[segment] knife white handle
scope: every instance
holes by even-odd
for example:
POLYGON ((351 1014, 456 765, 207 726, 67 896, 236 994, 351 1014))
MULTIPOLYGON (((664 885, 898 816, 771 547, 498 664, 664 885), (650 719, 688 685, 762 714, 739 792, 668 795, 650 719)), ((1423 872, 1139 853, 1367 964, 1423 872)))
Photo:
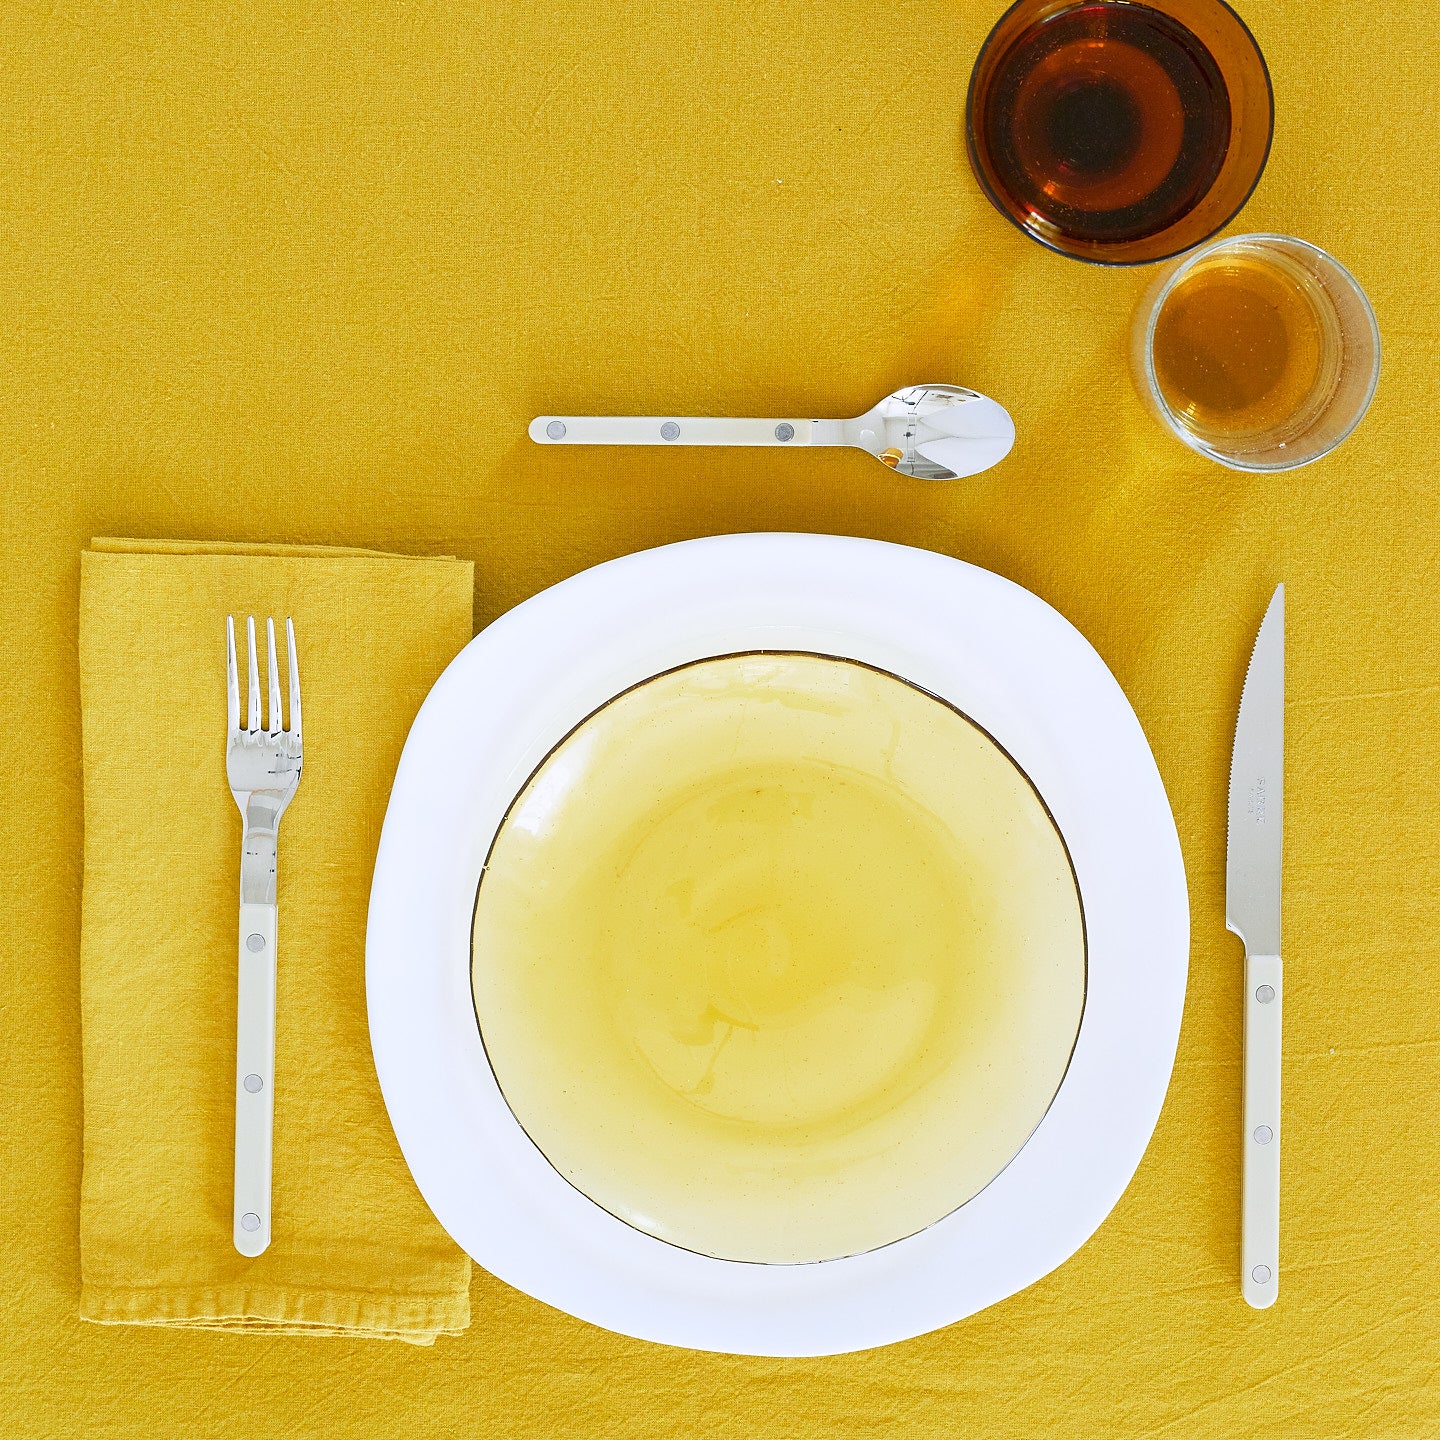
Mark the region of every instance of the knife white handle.
POLYGON ((531 439, 540 444, 785 446, 791 448, 817 443, 812 421, 796 419, 757 419, 709 417, 613 417, 543 415, 532 420, 528 432, 531 439))
POLYGON ((248 1257, 260 1256, 270 1244, 275 1043, 277 906, 270 904, 241 903, 240 908, 239 949, 239 993, 237 1039, 233 1240, 236 1250, 248 1257))
POLYGON ((1242 1294, 1251 1307, 1268 1308, 1278 1295, 1279 1261, 1282 964, 1279 956, 1247 956, 1245 970, 1246 997, 1244 1016, 1244 1154, 1242 1189, 1242 1294))

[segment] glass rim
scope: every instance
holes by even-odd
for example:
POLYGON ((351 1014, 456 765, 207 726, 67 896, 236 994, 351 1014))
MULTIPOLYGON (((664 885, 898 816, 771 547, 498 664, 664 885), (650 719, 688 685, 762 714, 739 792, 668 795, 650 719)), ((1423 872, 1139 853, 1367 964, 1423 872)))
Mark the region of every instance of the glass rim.
POLYGON ((1350 436, 1367 413, 1378 386, 1382 355, 1380 332, 1372 304, 1356 277, 1341 261, 1320 246, 1294 236, 1273 232, 1249 232, 1205 241, 1187 253, 1160 285, 1149 305, 1142 350, 1144 378, 1152 399, 1165 417, 1169 430, 1191 449, 1228 468, 1249 473, 1273 473, 1301 468, 1328 455, 1350 436), (1302 460, 1277 463, 1254 462, 1222 453, 1189 432, 1179 421, 1160 387, 1154 365, 1153 341, 1161 310, 1174 289, 1202 261, 1227 248, 1246 244, 1272 244, 1299 249, 1334 269, 1359 302, 1370 331, 1374 356, 1364 396, 1353 417, 1325 447, 1302 460))
MULTIPOLYGON (((1204 235, 1164 254, 1141 258, 1115 258, 1075 252, 1036 231, 1011 214, 990 183, 978 161, 974 122, 975 86, 981 65, 1002 25, 1016 11, 1036 4, 1036 0, 1013 0, 990 29, 976 56, 967 88, 965 115, 965 138, 972 171, 990 203, 1003 218, 1026 237, 1061 256, 1087 264, 1116 269, 1165 263, 1187 253, 1191 248, 1209 243, 1233 220, 1248 203, 1263 176, 1273 144, 1275 120, 1274 86, 1264 53, 1243 17, 1225 0, 1209 0, 1231 16, 1254 51, 1266 88, 1268 118, 1264 148, 1251 182, 1235 206, 1204 235)), ((1160 5, 1141 0, 1106 0, 1140 9, 1153 9, 1168 14, 1160 5)), ((1071 4, 1059 4, 1056 12, 1085 5, 1088 0, 1071 0, 1071 4)))

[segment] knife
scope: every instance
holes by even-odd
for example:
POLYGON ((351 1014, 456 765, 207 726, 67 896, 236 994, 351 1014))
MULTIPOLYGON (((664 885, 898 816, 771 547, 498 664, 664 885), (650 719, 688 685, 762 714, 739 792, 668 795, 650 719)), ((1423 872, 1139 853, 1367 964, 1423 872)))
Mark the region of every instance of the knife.
POLYGON ((1283 781, 1284 643, 1284 587, 1277 586, 1258 632, 1244 683, 1233 748, 1229 790, 1226 889, 1226 924, 1245 944, 1243 1148, 1241 1276, 1243 1298, 1255 1309, 1272 1306, 1278 1294, 1279 1249, 1282 962, 1280 957, 1283 781))

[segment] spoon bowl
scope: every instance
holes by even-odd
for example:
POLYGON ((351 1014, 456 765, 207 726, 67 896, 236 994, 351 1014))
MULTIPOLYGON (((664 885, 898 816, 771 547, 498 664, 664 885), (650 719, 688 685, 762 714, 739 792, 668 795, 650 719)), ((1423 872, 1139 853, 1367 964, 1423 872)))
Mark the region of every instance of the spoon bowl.
POLYGON ((860 447, 900 473, 922 479, 951 480, 980 473, 1002 460, 1014 444, 1015 430, 1011 417, 998 403, 970 389, 949 385, 911 386, 891 394, 863 415, 843 423, 846 444, 860 447))

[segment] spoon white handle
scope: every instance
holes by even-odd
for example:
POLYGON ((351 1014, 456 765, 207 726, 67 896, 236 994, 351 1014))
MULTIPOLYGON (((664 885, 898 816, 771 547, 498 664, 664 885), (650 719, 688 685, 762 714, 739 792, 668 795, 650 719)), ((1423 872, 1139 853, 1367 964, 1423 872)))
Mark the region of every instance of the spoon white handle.
POLYGON ((678 445, 798 446, 827 442, 814 432, 820 422, 798 419, 683 417, 611 417, 543 415, 535 418, 528 427, 531 440, 543 444, 678 445))

